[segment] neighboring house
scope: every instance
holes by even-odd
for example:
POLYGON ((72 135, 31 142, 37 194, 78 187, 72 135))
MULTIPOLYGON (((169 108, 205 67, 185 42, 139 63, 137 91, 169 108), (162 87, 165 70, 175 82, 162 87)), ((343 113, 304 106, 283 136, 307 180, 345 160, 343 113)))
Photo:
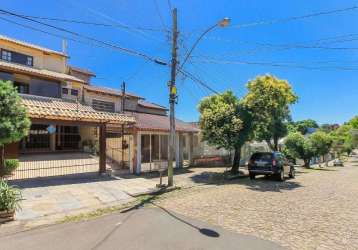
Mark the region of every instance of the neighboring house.
MULTIPOLYGON (((95 86, 90 83, 95 74, 87 70, 68 65, 68 58, 67 54, 3 36, 0 36, 1 59, 0 64, 0 80, 10 80, 18 88, 32 123, 29 136, 20 142, 6 146, 6 157, 15 157, 20 154, 84 151, 89 144, 99 146, 101 171, 105 171, 107 158, 121 166, 125 165, 132 172, 140 173, 141 171, 150 170, 166 166, 168 155, 169 118, 165 107, 145 101, 143 97, 129 93, 125 94, 125 104, 122 108, 123 93, 113 89, 95 86)), ((176 165, 181 166, 185 160, 191 162, 193 135, 200 131, 190 124, 177 120, 176 125, 177 136, 176 159, 176 165)))
MULTIPOLYGON (((192 157, 195 164, 199 165, 206 164, 210 162, 212 164, 216 164, 220 165, 229 163, 233 160, 234 152, 229 152, 231 151, 221 148, 219 149, 214 146, 209 145, 206 141, 203 141, 200 133, 194 135, 193 150, 192 157)), ((258 152, 270 152, 271 150, 266 142, 261 142, 251 141, 253 142, 248 142, 243 145, 241 152, 241 164, 244 165, 246 164, 253 153, 258 152)), ((192 125, 199 128, 198 122, 193 122, 192 125)))

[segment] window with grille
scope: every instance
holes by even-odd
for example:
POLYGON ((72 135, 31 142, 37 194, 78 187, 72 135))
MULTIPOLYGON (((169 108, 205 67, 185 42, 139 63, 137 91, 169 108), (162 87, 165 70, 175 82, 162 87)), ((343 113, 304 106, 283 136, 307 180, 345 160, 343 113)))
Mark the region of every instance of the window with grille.
POLYGON ((1 49, 1 59, 10 62, 12 62, 24 65, 31 66, 32 68, 33 64, 33 57, 28 55, 27 55, 12 51, 1 49))
POLYGON ((115 112, 115 104, 113 102, 109 102, 93 99, 92 102, 92 106, 95 110, 109 112, 115 112))
POLYGON ((12 83, 14 84, 14 85, 17 89, 18 93, 25 94, 29 94, 29 85, 25 83, 17 82, 12 83))
POLYGON ((71 89, 71 95, 74 96, 78 96, 79 92, 77 89, 71 89))

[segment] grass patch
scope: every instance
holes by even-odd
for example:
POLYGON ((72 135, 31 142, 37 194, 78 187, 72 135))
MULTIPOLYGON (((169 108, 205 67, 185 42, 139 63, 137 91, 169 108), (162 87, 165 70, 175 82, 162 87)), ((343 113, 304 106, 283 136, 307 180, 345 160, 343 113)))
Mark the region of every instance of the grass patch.
POLYGON ((168 188, 168 189, 164 188, 153 194, 146 194, 135 197, 135 200, 121 205, 99 208, 95 210, 90 212, 82 213, 75 215, 69 215, 58 221, 58 223, 65 223, 74 222, 85 221, 100 217, 111 213, 118 212, 124 213, 142 207, 160 199, 162 194, 170 192, 176 190, 181 189, 178 187, 168 188))

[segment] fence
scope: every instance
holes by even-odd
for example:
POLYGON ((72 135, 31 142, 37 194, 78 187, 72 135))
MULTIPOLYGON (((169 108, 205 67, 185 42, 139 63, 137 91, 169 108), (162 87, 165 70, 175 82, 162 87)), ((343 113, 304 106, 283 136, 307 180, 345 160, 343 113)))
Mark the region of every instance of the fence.
POLYGON ((8 177, 9 180, 27 179, 32 178, 44 177, 59 176, 79 174, 86 173, 94 173, 99 171, 99 158, 90 154, 86 153, 58 153, 56 154, 47 154, 25 155, 20 157, 20 163, 18 168, 14 171, 12 176, 8 177))

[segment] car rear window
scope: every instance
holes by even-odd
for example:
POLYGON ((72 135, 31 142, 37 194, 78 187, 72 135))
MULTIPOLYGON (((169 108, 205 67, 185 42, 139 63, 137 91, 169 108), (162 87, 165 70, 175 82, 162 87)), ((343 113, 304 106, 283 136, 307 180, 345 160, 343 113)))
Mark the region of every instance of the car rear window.
POLYGON ((256 153, 252 155, 251 159, 255 161, 257 160, 264 161, 271 161, 273 156, 272 153, 256 153))

